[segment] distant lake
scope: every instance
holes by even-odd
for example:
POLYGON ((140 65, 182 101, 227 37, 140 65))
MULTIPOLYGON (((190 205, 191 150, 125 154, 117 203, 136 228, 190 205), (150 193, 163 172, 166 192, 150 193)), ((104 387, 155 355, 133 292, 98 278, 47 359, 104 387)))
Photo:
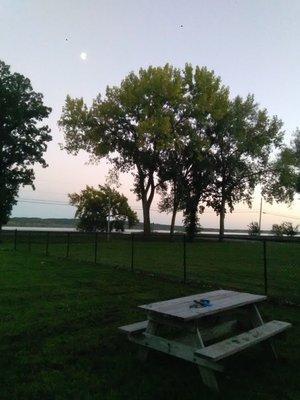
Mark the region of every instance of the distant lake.
MULTIPOLYGON (((12 231, 12 230, 27 231, 38 231, 45 232, 49 231, 54 232, 77 232, 76 228, 72 228, 64 227, 66 228, 54 227, 20 227, 10 226, 6 226, 1 229, 12 231)), ((248 231, 242 232, 239 230, 235 231, 225 232, 225 235, 248 235, 248 231)), ((126 234, 142 232, 142 230, 138 229, 127 229, 122 233, 126 234)), ((206 231, 204 230, 200 232, 203 234, 216 234, 219 232, 215 231, 206 231)), ((154 233, 165 233, 170 232, 167 230, 155 230, 154 233)), ((264 232, 263 235, 267 235, 268 236, 273 235, 270 233, 264 232)), ((178 231, 176 232, 178 233, 182 233, 184 232, 178 231)))

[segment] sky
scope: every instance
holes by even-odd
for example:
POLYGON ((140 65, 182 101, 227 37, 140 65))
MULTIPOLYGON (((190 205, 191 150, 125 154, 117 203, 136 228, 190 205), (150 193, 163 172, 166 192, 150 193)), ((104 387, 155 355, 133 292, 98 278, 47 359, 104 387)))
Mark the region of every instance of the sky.
MULTIPOLYGON (((206 66, 222 78, 222 82, 230 87, 232 96, 253 93, 257 102, 272 115, 276 115, 283 120, 288 144, 296 127, 300 125, 299 105, 300 101, 300 26, 299 22, 300 0, 206 0, 25 0, 0 0, 0 59, 11 66, 12 71, 20 72, 31 80, 34 90, 43 92, 45 104, 53 109, 47 122, 51 129, 53 138, 45 155, 49 168, 36 167, 35 191, 27 187, 20 189, 18 204, 14 207, 12 216, 41 217, 73 217, 75 209, 67 204, 67 193, 78 191, 89 185, 103 184, 109 167, 105 160, 96 165, 88 164, 88 155, 82 152, 77 156, 72 156, 61 150, 58 144, 63 142, 63 134, 57 126, 66 95, 84 98, 88 104, 109 85, 118 85, 128 73, 150 65, 163 65, 167 62, 182 68, 186 62, 196 65, 206 66)), ((279 223, 284 220, 300 224, 300 195, 291 205, 263 203, 262 229, 268 229, 274 223, 279 223)), ((226 228, 244 228, 252 221, 257 220, 260 204, 260 189, 255 194, 252 210, 242 204, 237 204, 235 213, 226 216, 226 228)), ((132 176, 128 174, 120 177, 122 185, 120 189, 129 199, 129 204, 135 209, 142 221, 141 204, 132 192, 132 176)), ((206 227, 218 227, 218 218, 208 208, 201 218, 201 224, 206 227)), ((158 213, 156 197, 152 210, 152 223, 170 223, 170 215, 158 213)), ((181 214, 176 222, 181 225, 181 214)))

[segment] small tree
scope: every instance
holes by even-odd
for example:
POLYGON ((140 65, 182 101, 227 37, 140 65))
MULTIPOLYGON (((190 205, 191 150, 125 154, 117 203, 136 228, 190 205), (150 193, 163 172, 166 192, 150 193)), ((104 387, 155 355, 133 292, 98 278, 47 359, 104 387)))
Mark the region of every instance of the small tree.
POLYGON ((109 213, 111 214, 110 230, 124 230, 125 221, 127 222, 129 228, 135 225, 138 221, 136 213, 130 208, 126 197, 115 190, 106 185, 103 186, 99 185, 98 189, 88 186, 78 194, 76 193, 69 194, 70 204, 78 208, 75 215, 79 220, 77 226, 78 230, 89 232, 101 231, 102 232, 107 231, 107 224, 109 213))
POLYGON ((279 237, 282 237, 284 233, 283 226, 278 224, 273 224, 272 227, 271 232, 275 235, 279 237))
POLYGON ((248 226, 248 232, 250 236, 259 236, 260 234, 260 230, 258 222, 251 222, 248 226))
POLYGON ((29 79, 18 73, 11 73, 8 65, 0 60, 0 206, 0 228, 8 221, 13 205, 16 204, 16 198, 21 185, 30 185, 34 188, 33 182, 35 177, 34 171, 32 167, 36 162, 46 168, 47 165, 43 157, 43 155, 47 148, 47 144, 51 139, 49 127, 45 125, 41 125, 41 121, 49 115, 51 109, 43 105, 43 97, 41 93, 34 92, 29 79))
POLYGON ((298 231, 298 225, 294 226, 293 225, 291 222, 283 222, 282 225, 282 229, 284 234, 288 236, 293 236, 297 235, 298 231))

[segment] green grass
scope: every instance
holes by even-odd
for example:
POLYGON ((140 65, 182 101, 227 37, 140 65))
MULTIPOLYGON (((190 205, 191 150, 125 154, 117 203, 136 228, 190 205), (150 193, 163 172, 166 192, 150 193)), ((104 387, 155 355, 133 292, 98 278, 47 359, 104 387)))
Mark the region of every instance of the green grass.
MULTIPOLYGON (((196 240, 195 242, 186 244, 186 275, 188 280, 197 281, 210 287, 220 286, 264 293, 264 277, 263 246, 262 242, 246 241, 227 241, 223 242, 196 240)), ((300 243, 285 243, 267 242, 268 295, 279 299, 300 304, 300 243)), ((183 279, 183 246, 182 237, 178 237, 172 242, 163 237, 147 240, 142 240, 137 237, 134 242, 133 264, 135 269, 165 275, 181 280, 183 279)), ((105 235, 98 235, 98 247, 97 262, 130 269, 132 256, 131 239, 129 235, 112 235, 111 240, 107 241, 105 235)), ((94 255, 95 239, 94 235, 80 234, 71 234, 69 255, 71 259, 76 260, 94 261, 94 255)), ((66 257, 66 234, 53 232, 50 234, 49 254, 62 257, 66 257)), ((46 245, 46 233, 31 233, 31 253, 45 254, 46 245)), ((28 250, 28 236, 19 231, 17 247, 20 250, 28 250)), ((8 249, 13 247, 12 236, 3 237, 8 249)))
MULTIPOLYGON (((147 363, 143 364, 137 360, 137 346, 132 344, 117 330, 118 326, 143 319, 143 313, 137 309, 137 305, 184 295, 201 291, 201 286, 194 288, 180 284, 164 282, 154 278, 106 266, 42 256, 21 252, 6 251, 2 249, 0 253, 0 273, 1 279, 0 302, 1 333, 0 382, 0 399, 97 399, 106 400, 129 399, 133 400, 172 399, 197 400, 201 398, 209 400, 216 398, 203 385, 196 367, 191 364, 153 352, 147 363)), ((300 399, 298 367, 300 349, 299 308, 266 304, 261 308, 266 319, 280 319, 291 322, 295 326, 288 332, 286 340, 279 340, 277 346, 281 361, 275 366, 271 357, 259 348, 244 353, 228 362, 226 374, 220 375, 220 383, 224 399, 242 400, 300 399)))

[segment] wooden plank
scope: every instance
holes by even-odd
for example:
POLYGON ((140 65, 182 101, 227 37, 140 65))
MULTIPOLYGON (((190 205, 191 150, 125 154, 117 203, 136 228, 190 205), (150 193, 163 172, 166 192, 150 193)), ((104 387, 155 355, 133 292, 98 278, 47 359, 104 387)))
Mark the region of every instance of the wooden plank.
MULTIPOLYGON (((153 321, 149 321, 146 329, 145 333, 149 334, 154 335, 157 333, 159 325, 155 322, 153 321)), ((144 362, 147 360, 149 353, 149 349, 144 347, 139 349, 138 357, 140 360, 140 361, 144 362)), ((130 339, 130 336, 129 337, 130 339)))
POLYGON ((141 333, 145 331, 148 325, 148 320, 143 321, 131 324, 119 327, 118 329, 123 332, 129 334, 137 334, 141 333))
POLYGON ((200 332, 203 340, 205 342, 211 340, 215 340, 225 336, 226 335, 233 332, 234 330, 237 326, 237 320, 230 320, 232 321, 227 321, 220 324, 218 324, 209 328, 201 329, 201 327, 199 327, 200 332))
POLYGON ((223 371, 224 367, 209 360, 194 356, 195 347, 186 345, 179 342, 170 340, 157 336, 150 334, 146 333, 139 336, 130 336, 131 341, 155 350, 166 353, 193 363, 218 371, 223 371))
POLYGON ((203 383, 207 386, 214 392, 219 393, 219 389, 216 377, 214 372, 211 370, 207 368, 200 366, 199 365, 199 369, 200 373, 203 383))
POLYGON ((272 337, 277 334, 282 332, 291 327, 291 324, 286 322, 273 320, 267 323, 249 331, 225 340, 202 349, 196 351, 195 355, 211 360, 216 361, 222 359, 245 349, 256 344, 272 337))
MULTIPOLYGON (((263 325, 263 319, 259 311, 257 306, 254 304, 252 304, 250 310, 250 315, 252 322, 253 327, 255 327, 263 325)), ((265 347, 269 350, 276 361, 278 361, 278 356, 275 347, 274 342, 273 344, 272 340, 273 339, 269 340, 265 343, 265 347)))
MULTIPOLYGON (((211 306, 207 307, 192 308, 190 307, 193 303, 193 301, 188 301, 180 303, 170 306, 171 305, 164 306, 162 305, 157 308, 151 307, 147 311, 154 314, 176 318, 186 321, 198 319, 206 316, 211 315, 250 304, 266 300, 266 296, 258 295, 247 293, 231 292, 230 294, 221 296, 219 298, 215 298, 215 300, 211 300, 211 306)), ((141 308, 147 309, 147 306, 141 306, 141 308)))
POLYGON ((139 307, 143 309, 152 311, 153 310, 159 310, 162 306, 165 310, 166 309, 170 306, 172 307, 179 304, 191 302, 200 298, 208 298, 211 300, 214 298, 230 296, 238 292, 227 290, 218 290, 214 291, 211 291, 203 293, 191 295, 183 297, 168 300, 156 302, 139 306, 139 307))

